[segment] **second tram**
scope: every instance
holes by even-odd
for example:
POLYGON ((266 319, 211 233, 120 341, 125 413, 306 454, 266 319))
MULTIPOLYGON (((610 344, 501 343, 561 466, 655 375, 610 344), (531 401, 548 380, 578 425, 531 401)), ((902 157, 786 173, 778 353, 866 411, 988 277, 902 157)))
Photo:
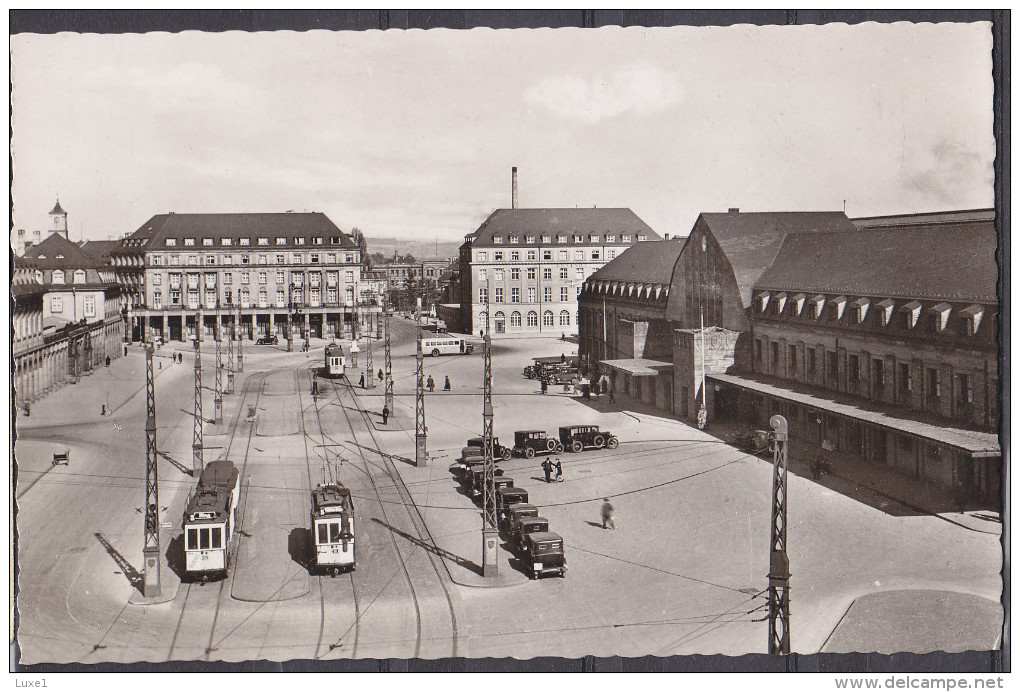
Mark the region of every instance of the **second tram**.
POLYGON ((238 470, 230 460, 222 459, 210 462, 202 472, 194 494, 189 498, 183 519, 184 539, 185 571, 189 576, 200 578, 204 581, 215 575, 227 575, 232 532, 237 518, 237 506, 239 494, 238 470))
POLYGON ((333 341, 324 348, 325 364, 325 372, 328 377, 345 377, 346 357, 342 347, 333 341))

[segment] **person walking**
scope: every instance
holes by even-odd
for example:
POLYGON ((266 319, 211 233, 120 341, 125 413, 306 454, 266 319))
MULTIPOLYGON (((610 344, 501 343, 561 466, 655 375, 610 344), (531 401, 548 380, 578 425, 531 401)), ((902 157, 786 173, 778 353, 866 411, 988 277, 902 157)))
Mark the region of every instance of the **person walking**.
POLYGON ((565 353, 561 353, 561 363, 566 363, 566 358, 565 353))
POLYGON ((365 375, 361 374, 359 382, 359 386, 364 389, 365 387, 365 375))
POLYGON ((452 387, 451 382, 449 376, 445 377, 444 387, 444 391, 452 391, 452 387))
POLYGON ((563 473, 562 464, 559 458, 557 456, 555 464, 555 478, 556 482, 563 482, 563 473))
POLYGON ((430 374, 427 380, 427 385, 428 390, 430 393, 434 392, 435 384, 433 377, 430 374))
POLYGON ((382 420, 383 426, 387 424, 390 413, 389 408, 384 405, 382 412, 382 420))
POLYGON ((105 360, 105 364, 107 368, 109 368, 111 364, 111 360, 110 356, 107 356, 105 360))
POLYGON ((384 377, 383 370, 379 368, 377 375, 378 380, 381 381, 385 378, 384 377))
POLYGON ((602 526, 604 530, 611 527, 614 531, 616 527, 613 517, 615 509, 608 499, 610 498, 604 498, 601 510, 602 526))
POLYGON ((546 394, 548 390, 548 382, 544 379, 542 379, 541 382, 540 386, 541 392, 542 394, 546 394))
POLYGON ((551 476, 552 474, 553 466, 551 462, 546 458, 541 464, 544 474, 546 483, 550 483, 552 480, 551 476))

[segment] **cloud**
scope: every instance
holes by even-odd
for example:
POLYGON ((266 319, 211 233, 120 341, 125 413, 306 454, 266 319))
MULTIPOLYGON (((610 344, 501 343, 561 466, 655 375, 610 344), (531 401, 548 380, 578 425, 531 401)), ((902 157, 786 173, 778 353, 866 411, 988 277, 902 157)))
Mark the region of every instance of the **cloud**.
MULTIPOLYGON (((942 137, 928 147, 920 150, 907 151, 907 158, 903 170, 903 185, 906 190, 920 193, 923 198, 940 205, 954 206, 961 204, 961 199, 982 189, 990 196, 994 179, 992 161, 981 152, 950 137, 942 137)), ((985 153, 993 155, 989 148, 985 153)))
POLYGON ((591 124, 622 115, 645 116, 659 113, 683 101, 683 88, 673 74, 661 68, 645 65, 618 67, 606 75, 587 78, 570 75, 549 76, 541 80, 526 93, 526 100, 530 103, 544 108, 559 117, 591 124))

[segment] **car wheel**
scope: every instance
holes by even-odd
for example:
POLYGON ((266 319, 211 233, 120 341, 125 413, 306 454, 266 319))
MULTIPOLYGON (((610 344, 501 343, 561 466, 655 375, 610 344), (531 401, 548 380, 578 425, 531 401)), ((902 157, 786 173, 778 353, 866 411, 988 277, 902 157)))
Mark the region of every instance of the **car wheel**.
POLYGON ((571 451, 577 453, 583 451, 583 443, 579 440, 574 440, 571 444, 571 451))
POLYGON ((535 455, 535 450, 531 447, 525 447, 524 450, 524 456, 529 459, 533 458, 535 455))
POLYGON ((503 448, 502 452, 501 457, 504 461, 509 461, 511 457, 511 452, 509 448, 503 448))
POLYGON ((435 348, 434 348, 431 353, 432 357, 437 357, 441 354, 440 353, 439 349, 435 348))
POLYGON ((616 449, 619 445, 618 439, 614 437, 610 437, 606 445, 608 449, 616 449))
POLYGON ((546 447, 548 451, 552 452, 556 451, 556 448, 558 444, 556 440, 552 439, 548 439, 546 447))
POLYGON ((601 449, 605 444, 605 437, 599 435, 594 438, 593 443, 596 448, 601 449))
POLYGON ((564 452, 564 446, 561 442, 557 442, 554 452, 555 451, 556 453, 560 453, 564 452))

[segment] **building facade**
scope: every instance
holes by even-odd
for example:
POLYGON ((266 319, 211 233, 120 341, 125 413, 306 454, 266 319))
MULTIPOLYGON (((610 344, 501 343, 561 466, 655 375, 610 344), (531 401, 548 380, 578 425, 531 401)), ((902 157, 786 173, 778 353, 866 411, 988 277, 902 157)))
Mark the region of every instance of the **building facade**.
POLYGON ((629 209, 501 209, 496 211, 474 232, 466 236, 460 250, 461 329, 472 334, 484 330, 486 322, 485 304, 491 305, 491 330, 494 335, 531 334, 577 334, 578 297, 586 280, 608 262, 636 243, 661 238, 629 209))
POLYGON ((322 213, 246 214, 170 214, 154 216, 121 242, 126 256, 142 252, 144 272, 141 289, 145 298, 144 307, 136 311, 144 326, 143 339, 158 335, 165 339, 182 340, 195 334, 197 312, 201 311, 204 333, 213 334, 216 329, 239 321, 241 337, 250 339, 295 329, 304 337, 334 338, 350 333, 358 318, 362 259, 359 247, 322 213))

